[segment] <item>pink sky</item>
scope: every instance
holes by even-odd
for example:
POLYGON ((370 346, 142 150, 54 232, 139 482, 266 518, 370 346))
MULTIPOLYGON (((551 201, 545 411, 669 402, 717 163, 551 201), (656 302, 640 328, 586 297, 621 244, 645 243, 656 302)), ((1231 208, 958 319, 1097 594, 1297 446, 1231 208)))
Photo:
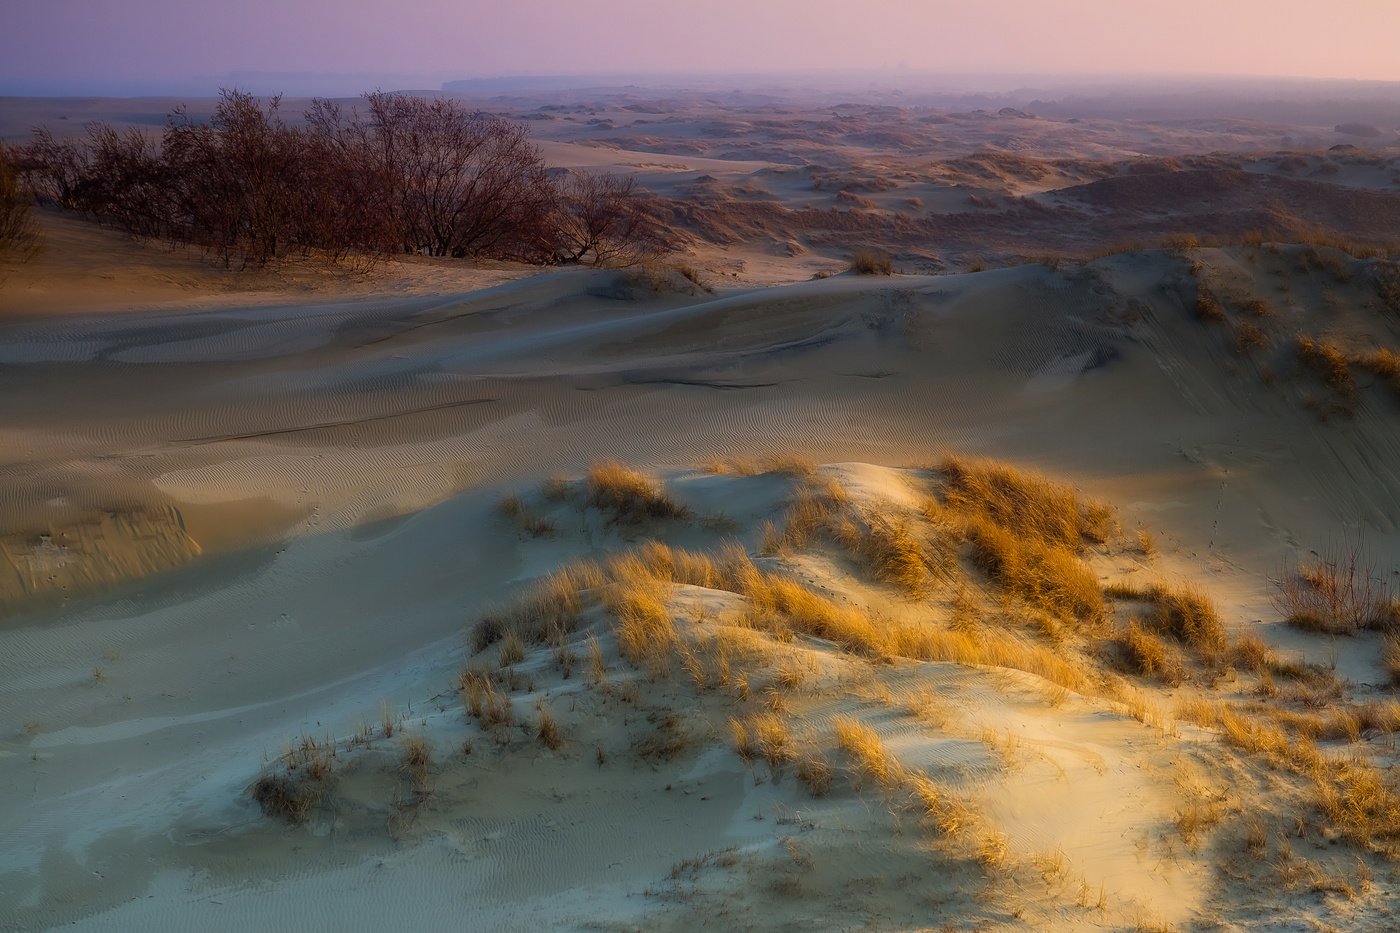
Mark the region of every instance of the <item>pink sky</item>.
POLYGON ((452 76, 610 72, 749 72, 906 67, 937 72, 1242 74, 1400 80, 1400 0, 867 0, 708 0, 696 4, 661 0, 96 0, 19 0, 0 15, 0 89, 46 81, 162 81, 249 71, 380 73, 452 76))

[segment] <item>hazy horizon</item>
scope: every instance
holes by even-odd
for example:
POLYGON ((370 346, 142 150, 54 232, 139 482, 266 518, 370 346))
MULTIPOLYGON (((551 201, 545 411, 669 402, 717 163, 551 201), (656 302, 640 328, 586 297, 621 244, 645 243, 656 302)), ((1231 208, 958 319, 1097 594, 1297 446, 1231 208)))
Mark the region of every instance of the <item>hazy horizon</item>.
POLYGON ((1180 0, 1167 13, 1104 0, 1065 0, 1049 15, 1018 0, 989 0, 974 11, 947 0, 868 0, 854 18, 848 5, 825 0, 711 0, 702 11, 640 0, 598 0, 593 5, 537 0, 528 10, 475 0, 462 3, 433 0, 401 7, 363 2, 249 0, 236 5, 168 0, 134 0, 117 8, 103 0, 55 0, 14 10, 0 36, 0 94, 208 94, 221 85, 283 77, 289 93, 355 93, 368 79, 389 86, 433 88, 453 79, 523 76, 710 75, 778 76, 798 73, 985 76, 1026 75, 1080 80, 1117 75, 1132 77, 1287 78, 1400 82, 1400 57, 1393 52, 1393 36, 1400 33, 1400 5, 1389 0, 1356 0, 1318 16, 1316 5, 1296 0, 1180 0))

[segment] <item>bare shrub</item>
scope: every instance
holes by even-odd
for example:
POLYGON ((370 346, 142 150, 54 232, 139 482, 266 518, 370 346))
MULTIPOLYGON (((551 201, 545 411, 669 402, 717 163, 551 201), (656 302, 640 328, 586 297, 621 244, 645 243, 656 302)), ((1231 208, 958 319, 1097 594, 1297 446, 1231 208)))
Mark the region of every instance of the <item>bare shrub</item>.
POLYGON ((1397 621, 1396 606, 1386 582, 1377 575, 1375 564, 1365 552, 1364 535, 1357 533, 1334 542, 1315 558, 1296 565, 1287 560, 1281 569, 1273 601, 1276 608, 1289 624, 1306 630, 1334 634, 1353 634, 1359 630, 1394 626, 1397 621))

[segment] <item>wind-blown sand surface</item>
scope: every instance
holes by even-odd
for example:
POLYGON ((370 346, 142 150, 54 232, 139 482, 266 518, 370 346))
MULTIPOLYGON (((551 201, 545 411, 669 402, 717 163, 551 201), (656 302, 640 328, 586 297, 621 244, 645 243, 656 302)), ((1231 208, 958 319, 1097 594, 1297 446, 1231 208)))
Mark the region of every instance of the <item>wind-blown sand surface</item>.
MULTIPOLYGON (((1216 601, 1231 633, 1255 632, 1287 654, 1336 669, 1357 699, 1380 697, 1386 680, 1376 635, 1327 640, 1283 629, 1268 596, 1281 560, 1364 526, 1368 550, 1389 569, 1400 554, 1400 420, 1387 386, 1363 384, 1355 417, 1319 417, 1329 390, 1296 362, 1291 335, 1309 328, 1396 344, 1396 319, 1377 313, 1366 262, 1340 284, 1296 268, 1293 251, 1244 249, 1127 253, 1080 266, 1026 266, 940 277, 837 277, 767 289, 698 290, 679 277, 659 287, 623 272, 550 272, 470 292, 25 319, 6 324, 0 342, 0 608, 0 927, 105 929, 850 927, 1119 928, 1155 923, 1267 930, 1306 920, 1387 928, 1393 901, 1387 867, 1353 899, 1302 885, 1267 894, 1229 863, 1237 836, 1191 839, 1174 829, 1184 809, 1217 796, 1231 815, 1261 810, 1248 788, 1273 786, 1246 762, 1227 780, 1216 731, 1137 715, 1123 698, 1069 689, 1022 670, 903 658, 876 662, 807 636, 762 649, 800 667, 799 688, 772 703, 804 731, 827 737, 844 716, 872 728, 902 765, 968 803, 986 840, 1002 838, 1012 867, 934 841, 876 780, 854 791, 833 745, 834 789, 814 798, 790 769, 743 761, 725 731, 733 699, 676 674, 649 678, 620 657, 603 606, 589 604, 568 650, 582 660, 566 677, 554 647, 532 646, 511 675, 522 723, 546 696, 565 738, 551 751, 519 727, 501 743, 464 713, 457 685, 464 664, 497 662, 498 646, 472 660, 471 626, 556 567, 659 540, 711 551, 728 539, 833 598, 889 619, 945 618, 947 602, 911 597, 869 578, 830 548, 764 556, 764 522, 780 523, 804 470, 701 470, 711 460, 803 457, 868 513, 918 517, 946 450, 999 458, 1052 475, 1113 506, 1120 535, 1085 552, 1098 580, 1195 579, 1216 601), (539 485, 614 458, 658 475, 692 519, 629 526, 539 485), (264 818, 246 790, 299 735, 337 745, 335 793, 304 826, 264 818), (1191 305, 1201 281, 1236 299, 1267 296, 1272 347, 1242 355, 1223 326, 1198 319, 1191 305), (398 766, 406 734, 425 737, 433 750, 428 796, 398 766), (508 493, 554 526, 541 538, 521 532, 497 508, 508 493), (588 631, 598 633, 610 690, 585 677, 588 631), (1157 541, 1151 555, 1122 543, 1141 527, 1157 541)), ((686 639, 719 630, 746 597, 719 584, 668 588, 663 598, 686 639)), ((1325 831, 1315 828, 1292 847, 1325 862, 1325 831)), ((1172 687, 1142 687, 1170 711, 1172 687)), ((1384 752, 1393 738, 1368 733, 1361 742, 1384 752)))

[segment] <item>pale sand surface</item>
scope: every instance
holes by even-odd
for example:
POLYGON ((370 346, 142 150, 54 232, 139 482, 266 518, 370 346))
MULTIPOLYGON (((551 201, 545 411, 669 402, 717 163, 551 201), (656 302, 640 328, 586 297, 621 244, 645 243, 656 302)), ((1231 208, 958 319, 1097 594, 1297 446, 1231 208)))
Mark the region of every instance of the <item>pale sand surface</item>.
MULTIPOLYGON (((904 929, 961 917, 987 928, 1123 929, 1148 916, 1179 925, 1221 917, 1226 929, 1273 929, 1317 915, 1346 928, 1349 909, 1303 892, 1249 900, 1215 874, 1212 851, 1161 842, 1183 803, 1182 762, 1202 760, 1215 735, 1187 725, 1168 735, 1094 695, 1058 696, 1030 673, 943 663, 866 664, 814 640, 787 649, 811 668, 814 688, 789 701, 794 718, 820 733, 839 715, 869 723, 899 758, 967 796, 1017 853, 1064 852, 1064 884, 990 886, 967 860, 942 861, 911 818, 893 819, 877 792, 810 797, 797 780, 746 767, 726 741, 720 699, 614 668, 637 686, 623 704, 557 672, 545 647, 525 658, 520 710, 547 693, 568 737, 558 753, 524 740, 498 750, 463 714, 455 677, 470 655, 463 633, 486 611, 567 560, 630 547, 642 536, 536 493, 540 481, 611 457, 655 472, 694 513, 728 520, 656 529, 672 545, 709 548, 732 536, 757 551, 763 521, 779 521, 793 482, 783 476, 713 476, 695 467, 712 458, 795 454, 813 460, 872 509, 913 510, 926 467, 952 449, 1043 470, 1117 506, 1119 524, 1155 534, 1161 554, 1151 561, 1105 550, 1093 564, 1103 579, 1189 576, 1208 588, 1229 624, 1340 670, 1367 697, 1384 681, 1373 635, 1330 641, 1282 629, 1267 584, 1284 554, 1322 545, 1350 524, 1367 528, 1367 546, 1389 568, 1400 554, 1400 422, 1384 384, 1368 385, 1356 418, 1322 420, 1305 403, 1319 394, 1283 346, 1250 360, 1190 311, 1187 258, 1157 250, 1056 270, 1037 265, 938 277, 838 277, 771 288, 647 289, 614 272, 474 270, 404 285, 392 268, 348 299, 278 284, 252 297, 209 287, 205 272, 159 278, 116 258, 110 295, 61 286, 61 253, 5 293, 0 356, 0 792, 0 927, 114 929, 802 927, 904 929), (244 790, 297 734, 348 738, 382 706, 436 749, 433 799, 407 821, 395 817, 397 740, 348 753, 333 812, 293 829, 263 818, 244 790), (674 760, 640 760, 628 747, 670 709, 695 714, 691 746, 674 760), (561 533, 537 540, 518 535, 495 509, 510 491, 552 515, 561 533), (932 728, 903 709, 916 690, 943 697, 944 721, 932 728), (677 862, 734 848, 722 863, 673 877, 677 862), (1081 883, 1112 906, 1103 912, 1074 906, 1081 883), (1014 756, 999 756, 987 732, 1017 736, 1014 756)), ((1287 254, 1195 250, 1208 276, 1275 303, 1280 336, 1319 321, 1344 336, 1397 327, 1372 309, 1364 275, 1341 285, 1294 273, 1287 254)), ((895 615, 923 611, 818 554, 789 568, 836 595, 895 615)), ((669 597, 682 626, 715 624, 740 596, 685 587, 669 597)), ((1387 896, 1365 918, 1385 929, 1387 896)))

